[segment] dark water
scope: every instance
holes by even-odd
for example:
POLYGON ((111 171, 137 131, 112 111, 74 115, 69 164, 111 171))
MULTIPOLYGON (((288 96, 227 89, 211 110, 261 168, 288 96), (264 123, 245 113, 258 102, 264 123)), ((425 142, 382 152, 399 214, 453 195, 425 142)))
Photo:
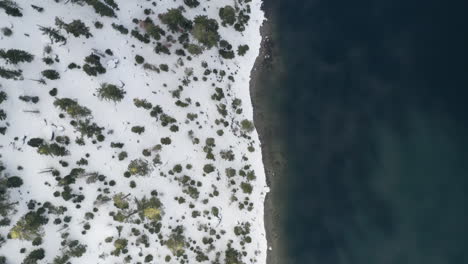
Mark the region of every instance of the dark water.
POLYGON ((285 70, 275 101, 285 133, 289 160, 287 208, 284 227, 290 260, 286 264, 378 264, 413 264, 468 263, 468 49, 468 1, 431 1, 398 0, 376 1, 322 0, 277 0, 268 2, 273 9, 277 31, 276 36, 285 70))

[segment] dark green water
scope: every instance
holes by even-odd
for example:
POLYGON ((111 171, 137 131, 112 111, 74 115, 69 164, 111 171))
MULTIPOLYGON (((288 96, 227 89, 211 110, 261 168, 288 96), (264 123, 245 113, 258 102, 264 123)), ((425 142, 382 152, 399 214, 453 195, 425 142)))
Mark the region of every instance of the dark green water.
POLYGON ((468 3, 460 1, 402 1, 289 0, 267 2, 273 12, 277 29, 276 40, 284 66, 284 73, 273 97, 279 113, 278 120, 284 129, 288 158, 288 174, 284 175, 289 189, 283 227, 289 257, 288 264, 394 264, 411 264, 468 263, 468 102, 468 3))

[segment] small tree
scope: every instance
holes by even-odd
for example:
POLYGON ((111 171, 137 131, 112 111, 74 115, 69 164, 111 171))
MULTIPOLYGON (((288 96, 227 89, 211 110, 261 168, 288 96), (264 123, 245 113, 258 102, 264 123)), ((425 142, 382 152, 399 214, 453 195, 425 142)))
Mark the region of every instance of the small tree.
POLYGON ((5 13, 8 15, 16 17, 22 17, 23 15, 21 11, 20 12, 20 7, 14 2, 10 0, 2 0, 4 1, 0 1, 0 9, 4 9, 5 13))
POLYGON ((145 127, 143 126, 133 126, 131 129, 132 132, 140 135, 141 134, 145 131, 145 127))
POLYGON ((249 46, 247 45, 239 45, 237 51, 238 55, 243 56, 244 56, 249 49, 249 46))
POLYGON ((126 92, 122 89, 113 84, 106 83, 102 83, 100 87, 97 90, 98 97, 102 100, 110 100, 115 102, 119 102, 123 99, 126 92))
POLYGON ((186 30, 190 30, 192 26, 192 22, 183 16, 181 9, 171 8, 173 9, 170 9, 165 13, 159 15, 161 22, 167 25, 170 31, 175 32, 183 31, 186 30))
POLYGON ((8 188, 17 188, 23 185, 23 180, 19 177, 17 176, 7 177, 7 182, 6 184, 8 188))
POLYGON ((60 75, 57 71, 50 69, 46 70, 45 70, 40 73, 46 78, 51 80, 55 80, 60 79, 60 75))
POLYGON ((146 176, 149 172, 149 168, 148 163, 146 160, 140 159, 134 159, 136 160, 132 160, 128 166, 128 171, 129 171, 131 175, 135 175, 146 176))
POLYGON ((149 199, 148 200, 145 196, 141 200, 135 199, 135 201, 137 205, 137 211, 139 212, 139 216, 141 220, 147 219, 151 221, 156 221, 161 220, 161 217, 163 213, 162 206, 162 204, 158 198, 153 196, 149 199))
POLYGON ((10 79, 17 80, 21 78, 22 78, 22 71, 20 70, 13 70, 5 68, 4 68, 0 66, 0 77, 7 79, 10 79))
POLYGON ((25 257, 22 263, 23 264, 36 264, 37 262, 37 261, 41 260, 45 257, 45 253, 44 249, 40 248, 30 252, 27 257, 25 257))
POLYGON ((47 27, 39 26, 40 31, 42 31, 43 35, 48 35, 52 43, 57 42, 61 42, 64 44, 66 44, 66 39, 64 36, 60 34, 58 30, 50 27, 47 27))
POLYGON ((221 18, 223 26, 230 25, 232 26, 235 22, 236 20, 236 14, 235 10, 232 6, 228 5, 219 9, 219 17, 221 18))
POLYGON ((106 73, 106 70, 102 65, 100 61, 100 57, 97 55, 93 53, 85 58, 85 64, 83 65, 83 69, 87 75, 88 74, 90 76, 97 76, 98 74, 102 74, 106 73))
POLYGON ((30 62, 34 59, 33 55, 25 51, 16 49, 10 49, 6 51, 4 49, 0 49, 0 58, 6 59, 7 63, 9 63, 16 64, 22 62, 30 62))
POLYGON ((183 235, 184 230, 183 226, 178 226, 174 229, 173 229, 172 233, 169 238, 165 243, 165 244, 169 249, 172 253, 173 255, 178 256, 178 257, 183 255, 185 246, 185 238, 184 233, 183 235))
MULTIPOLYGON (((96 13, 102 16, 113 17, 115 17, 115 13, 112 8, 98 0, 83 0, 85 3, 93 7, 96 13)), ((108 1, 109 3, 112 1, 106 0, 106 4, 108 1)), ((75 2, 83 2, 80 0, 78 1, 75 2)))
POLYGON ((88 27, 80 20, 74 20, 70 23, 66 23, 57 17, 55 19, 55 24, 60 28, 64 29, 67 33, 71 34, 76 37, 84 36, 87 38, 92 37, 92 35, 89 31, 89 27, 88 27))
POLYGON ((184 4, 185 4, 190 7, 193 8, 197 7, 200 3, 198 0, 184 0, 184 4))
POLYGON ((215 169, 215 167, 211 164, 206 164, 205 166, 204 164, 203 171, 208 174, 214 171, 215 169))
POLYGON ((194 24, 192 32, 193 37, 205 46, 210 48, 216 45, 220 38, 218 31, 219 26, 216 20, 208 18, 207 16, 197 16, 194 20, 194 24))
POLYGON ((47 144, 49 143, 44 143, 38 147, 37 152, 42 155, 59 156, 64 156, 68 155, 68 152, 65 147, 59 145, 55 143, 47 144))
POLYGON ((87 108, 78 104, 78 102, 72 99, 68 98, 60 98, 62 99, 57 98, 54 102, 54 106, 58 107, 60 110, 64 111, 68 114, 73 118, 83 118, 91 115, 91 111, 87 108))
POLYGON ((47 223, 48 219, 44 217, 41 213, 35 212, 29 212, 19 219, 15 226, 10 230, 9 235, 12 239, 31 240, 36 239, 34 238, 39 237, 42 235, 42 231, 41 226, 47 223))
POLYGON ((199 55, 203 53, 203 49, 199 45, 193 44, 188 44, 187 49, 187 51, 191 54, 195 56, 199 55))
POLYGON ((241 121, 241 129, 244 131, 248 132, 252 132, 254 130, 254 126, 252 122, 246 119, 245 119, 241 121))

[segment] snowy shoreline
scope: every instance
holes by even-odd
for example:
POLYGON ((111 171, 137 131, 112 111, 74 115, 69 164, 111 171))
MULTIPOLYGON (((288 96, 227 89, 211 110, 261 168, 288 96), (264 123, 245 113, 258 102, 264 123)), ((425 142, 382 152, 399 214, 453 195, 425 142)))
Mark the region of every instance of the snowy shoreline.
MULTIPOLYGON (((251 72, 260 49, 261 37, 259 30, 264 18, 260 0, 250 2, 250 20, 242 33, 220 25, 218 34, 234 47, 246 44, 250 47, 246 55, 227 60, 221 58, 216 48, 208 49, 191 59, 174 55, 174 49, 183 47, 176 42, 166 42, 172 54, 155 54, 153 45, 143 44, 128 34, 122 34, 112 28, 112 22, 131 29, 140 27, 131 20, 145 17, 144 9, 155 9, 149 15, 157 22, 157 15, 184 3, 158 2, 156 8, 149 2, 134 3, 127 1, 117 1, 116 18, 99 16, 88 6, 61 2, 44 5, 41 0, 29 1, 16 1, 21 7, 22 17, 16 17, 0 12, 0 27, 12 28, 13 36, 1 36, 2 49, 19 49, 34 54, 34 62, 12 65, 0 59, 0 67, 22 70, 23 80, 0 79, 1 89, 8 94, 8 99, 0 105, 7 115, 7 129, 5 135, 0 135, 1 161, 6 168, 1 177, 21 176, 22 187, 9 190, 10 199, 17 202, 16 213, 10 215, 11 223, 0 227, 0 235, 7 240, 1 247, 1 252, 16 252, 5 257, 10 262, 19 264, 26 255, 41 248, 45 251, 44 261, 50 262, 64 249, 60 242, 76 239, 87 248, 81 257, 74 257, 72 263, 114 263, 126 254, 134 260, 144 258, 162 262, 172 256, 173 263, 182 257, 169 246, 177 226, 182 226, 185 242, 179 245, 190 263, 196 263, 195 258, 214 260, 225 257, 230 247, 246 252, 245 263, 265 263, 267 248, 264 219, 264 201, 267 189, 259 138, 256 129, 244 128, 243 121, 254 119, 249 87, 251 72), (45 202, 66 208, 65 213, 48 215, 49 220, 40 227, 42 240, 41 244, 31 246, 31 240, 14 238, 12 231, 26 214, 44 206, 45 202), (61 98, 69 98, 89 109, 92 114, 89 120, 101 127, 103 132, 95 137, 84 137, 84 146, 74 142, 79 134, 72 122, 81 120, 70 116, 70 111, 60 111, 54 104, 61 98), (38 30, 38 26, 54 27, 55 16, 67 22, 79 18, 88 26, 93 38, 76 37, 62 32, 67 38, 66 44, 54 43, 38 30), (62 156, 43 155, 28 143, 34 137, 52 143, 59 137, 70 137, 70 143, 62 144, 68 153, 62 156), (105 68, 105 75, 88 76, 80 69, 70 69, 71 62, 83 66, 83 59, 91 54, 97 54, 105 68), (112 84, 126 92, 118 102, 105 101, 97 95, 98 88, 104 84, 112 84), (156 119, 139 106, 135 107, 135 99, 145 100, 161 107, 166 115, 174 119, 166 126, 161 115, 156 119), (151 196, 158 200, 158 207, 148 207, 158 214, 153 218, 136 210, 135 219, 131 218, 133 205, 136 209, 143 199, 151 196), (149 247, 136 246, 141 236, 131 228, 140 228, 140 222, 158 226, 159 234, 140 229, 152 243, 149 247), (147 176, 132 175, 131 161, 151 162, 150 156, 161 163, 150 164, 147 176), (148 63, 160 66, 157 72, 152 72, 135 63, 135 55, 140 55, 148 63), (48 79, 40 83, 41 71, 51 68, 61 75, 56 79, 48 79), (22 102, 17 98, 28 95, 40 97, 39 103, 22 102), (99 195, 113 197, 113 203, 95 204, 99 195), (235 98, 242 102, 241 111, 229 108, 235 98), (240 175, 226 177, 224 172, 233 167, 240 175), (120 152, 109 143, 121 142, 125 151, 120 152), (62 199, 69 192, 63 187, 71 185, 72 200, 62 199), (93 173, 104 176, 94 183, 88 180, 93 173), (130 215, 117 223, 116 211, 130 215), (50 168, 60 171, 59 177, 43 172, 50 168), (80 167, 84 172, 76 176, 69 170, 80 167), (198 242, 193 250, 183 246, 191 241, 198 242), (65 176, 74 176, 72 183, 61 183, 65 176), (92 27, 97 20, 104 24, 103 30, 92 27), (240 236, 238 230, 243 230, 248 222, 250 231, 240 236), (185 175, 197 185, 196 189, 186 182, 185 175), (115 251, 127 237, 123 250, 115 251), (56 60, 50 64, 44 63, 41 58, 56 60), (31 4, 43 7, 44 11, 31 8, 31 4), (208 237, 214 238, 211 243, 200 242, 208 237), (52 46, 50 54, 43 50, 48 45, 52 46), (18 248, 26 248, 26 254, 20 254, 18 248), (232 153, 232 157, 224 158, 222 153, 232 153), (186 116, 193 113, 195 121, 186 116), (118 204, 124 198, 125 207, 118 204), (54 87, 58 95, 51 95, 54 87), (225 104, 226 113, 220 110, 225 104), (219 86, 224 93, 214 89, 219 86), (66 215, 72 217, 65 222, 66 215), (110 242, 103 241, 111 236, 110 242), (225 70, 226 76, 220 75, 225 70)), ((192 8, 185 7, 184 15, 192 21, 198 14, 218 19, 219 8, 233 3, 227 0, 192 8)))

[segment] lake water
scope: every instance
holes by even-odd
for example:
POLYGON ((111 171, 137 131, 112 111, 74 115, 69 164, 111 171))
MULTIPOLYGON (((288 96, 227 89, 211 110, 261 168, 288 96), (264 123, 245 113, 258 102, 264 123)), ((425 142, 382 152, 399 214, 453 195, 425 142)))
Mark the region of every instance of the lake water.
POLYGON ((394 264, 405 263, 413 264, 468 263, 468 15, 468 1, 419 1, 273 0, 266 0, 275 15, 276 44, 280 52, 284 71, 274 96, 278 118, 285 135, 282 139, 287 145, 288 173, 282 176, 288 182, 287 203, 283 227, 290 264, 394 264))

